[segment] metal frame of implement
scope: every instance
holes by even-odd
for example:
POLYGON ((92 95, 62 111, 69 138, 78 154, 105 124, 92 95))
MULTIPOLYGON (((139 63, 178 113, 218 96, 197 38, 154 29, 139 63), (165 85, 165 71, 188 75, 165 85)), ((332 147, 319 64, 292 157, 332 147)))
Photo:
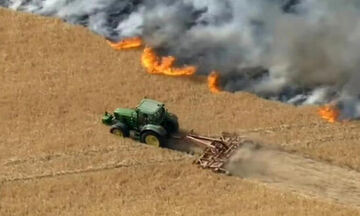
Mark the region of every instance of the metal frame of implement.
POLYGON ((235 136, 231 136, 225 137, 223 136, 219 138, 213 138, 202 136, 191 134, 187 134, 185 138, 205 148, 202 155, 194 161, 194 163, 205 169, 210 169, 214 171, 219 173, 230 174, 224 167, 224 166, 229 159, 235 152, 236 150, 244 144, 244 140, 239 137, 235 136))

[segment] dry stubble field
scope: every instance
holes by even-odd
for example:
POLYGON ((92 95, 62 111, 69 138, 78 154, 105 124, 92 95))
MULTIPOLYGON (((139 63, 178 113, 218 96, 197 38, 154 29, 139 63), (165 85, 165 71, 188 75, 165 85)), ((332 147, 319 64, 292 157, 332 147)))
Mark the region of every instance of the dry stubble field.
POLYGON ((295 107, 275 102, 267 101, 246 93, 231 93, 210 94, 203 77, 176 78, 147 75, 139 63, 141 51, 116 52, 109 47, 103 38, 95 35, 82 27, 65 24, 59 20, 12 12, 1 8, 0 13, 0 206, 0 215, 327 215, 360 215, 360 210, 352 205, 340 204, 325 199, 313 198, 276 187, 271 187, 255 180, 221 176, 199 169, 191 164, 193 158, 186 154, 165 149, 156 149, 142 145, 130 140, 120 140, 108 134, 108 129, 98 121, 104 110, 112 110, 117 107, 133 107, 145 96, 165 102, 171 110, 179 116, 181 127, 205 135, 216 135, 224 131, 255 136, 265 141, 265 145, 280 147, 295 154, 308 157, 334 165, 360 171, 360 123, 356 122, 329 124, 321 120, 316 114, 316 107, 295 107))

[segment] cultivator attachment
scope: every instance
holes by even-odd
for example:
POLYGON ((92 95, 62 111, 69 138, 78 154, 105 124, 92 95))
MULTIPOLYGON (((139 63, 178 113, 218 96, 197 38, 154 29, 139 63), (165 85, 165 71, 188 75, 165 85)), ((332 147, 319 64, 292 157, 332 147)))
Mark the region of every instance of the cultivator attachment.
POLYGON ((201 136, 190 134, 185 136, 185 138, 205 148, 204 149, 203 153, 199 158, 194 161, 194 163, 205 169, 210 169, 216 172, 224 173, 225 174, 230 174, 224 167, 229 159, 235 152, 238 148, 242 146, 244 142, 240 137, 236 136, 223 136, 219 138, 214 138, 201 136))

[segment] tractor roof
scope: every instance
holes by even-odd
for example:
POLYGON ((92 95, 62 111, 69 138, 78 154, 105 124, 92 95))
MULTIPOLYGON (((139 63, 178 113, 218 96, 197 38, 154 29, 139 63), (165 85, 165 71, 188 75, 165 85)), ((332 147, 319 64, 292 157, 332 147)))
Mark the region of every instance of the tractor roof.
POLYGON ((150 114, 152 114, 156 113, 160 108, 164 106, 164 104, 160 102, 150 99, 143 99, 137 107, 137 109, 144 113, 152 115, 150 114))

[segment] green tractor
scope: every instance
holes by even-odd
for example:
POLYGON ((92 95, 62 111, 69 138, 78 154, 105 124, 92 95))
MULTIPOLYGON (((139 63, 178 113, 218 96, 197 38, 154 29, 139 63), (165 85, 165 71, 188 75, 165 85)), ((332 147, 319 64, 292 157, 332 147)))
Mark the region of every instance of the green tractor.
POLYGON ((163 103, 149 99, 143 99, 135 109, 118 108, 114 111, 113 115, 107 112, 106 111, 102 118, 102 122, 106 125, 110 126, 110 133, 114 134, 121 137, 131 137, 149 145, 158 147, 163 146, 167 138, 169 138, 172 134, 177 132, 179 128, 178 119, 176 115, 168 112, 163 103))

